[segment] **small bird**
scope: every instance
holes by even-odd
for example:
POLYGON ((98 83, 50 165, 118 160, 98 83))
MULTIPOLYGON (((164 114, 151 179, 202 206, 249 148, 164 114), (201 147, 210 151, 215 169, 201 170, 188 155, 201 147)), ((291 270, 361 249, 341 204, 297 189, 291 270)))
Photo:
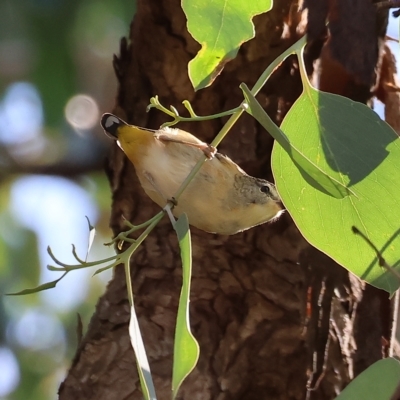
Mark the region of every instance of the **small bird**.
POLYGON ((182 213, 186 213, 190 224, 207 232, 228 235, 237 233, 279 217, 282 211, 279 197, 273 184, 265 180, 249 176, 235 163, 228 157, 216 152, 216 149, 187 132, 182 130, 168 127, 153 131, 128 124, 113 114, 106 113, 102 116, 101 125, 107 135, 115 139, 128 158, 133 164, 140 182, 145 192, 155 202, 162 208, 170 201, 174 204, 174 196, 185 179, 198 161, 204 155, 208 158, 178 199, 172 211, 175 217, 179 217, 182 213))

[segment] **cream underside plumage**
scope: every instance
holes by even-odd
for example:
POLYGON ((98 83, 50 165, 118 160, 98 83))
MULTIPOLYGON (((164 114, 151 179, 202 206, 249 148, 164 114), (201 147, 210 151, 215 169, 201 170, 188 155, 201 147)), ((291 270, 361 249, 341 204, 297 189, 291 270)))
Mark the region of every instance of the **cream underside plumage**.
MULTIPOLYGON (((278 203, 263 193, 255 183, 260 182, 266 182, 249 176, 229 158, 217 153, 215 157, 206 161, 200 170, 179 198, 177 205, 173 210, 173 214, 178 217, 184 212, 188 215, 189 223, 197 228, 210 232, 216 232, 222 234, 233 234, 270 220, 279 214, 281 209, 278 203)), ((125 129, 117 138, 121 147, 133 163, 140 182, 147 195, 161 207, 165 206, 168 200, 172 199, 180 186, 197 162, 203 155, 203 151, 198 148, 188 144, 177 143, 176 140, 182 140, 197 145, 208 146, 189 133, 180 130, 170 129, 165 129, 154 132, 145 131, 149 136, 138 140, 127 134, 125 129), (161 139, 170 137, 172 141, 161 139)))

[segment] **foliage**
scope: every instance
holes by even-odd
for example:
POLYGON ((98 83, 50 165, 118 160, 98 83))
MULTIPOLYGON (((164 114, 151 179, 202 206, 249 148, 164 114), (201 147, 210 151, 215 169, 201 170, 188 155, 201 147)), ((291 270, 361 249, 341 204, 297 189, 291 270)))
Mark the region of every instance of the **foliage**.
MULTIPOLYGON (((341 97, 318 91, 309 85, 302 58, 305 37, 268 66, 251 91, 243 84, 244 102, 234 109, 210 116, 197 116, 188 102, 183 102, 191 117, 180 117, 173 106, 168 110, 154 97, 149 106, 167 113, 173 118, 171 125, 183 120, 196 121, 228 115, 232 115, 212 144, 218 145, 244 111, 252 115, 278 140, 273 152, 272 164, 278 190, 288 211, 307 240, 360 278, 392 294, 399 286, 399 280, 390 268, 395 268, 400 258, 400 241, 395 224, 398 219, 399 208, 396 201, 400 193, 395 183, 399 177, 399 171, 394 160, 400 150, 398 139, 393 130, 365 106, 341 97), (281 127, 277 127, 262 109, 255 97, 273 71, 288 55, 294 53, 298 56, 304 91, 287 115, 281 127), (378 250, 378 255, 361 237, 353 235, 351 228, 355 225, 378 250), (384 257, 390 267, 387 272, 381 268, 380 257, 384 257)), ((270 10, 272 4, 268 0, 252 3, 252 8, 245 1, 231 0, 210 5, 205 2, 183 2, 190 33, 202 44, 202 49, 189 66, 190 77, 197 90, 211 84, 228 60, 236 56, 239 45, 255 35, 251 20, 254 15, 270 10)), ((125 268, 131 311, 130 335, 137 359, 140 378, 145 399, 156 397, 135 313, 129 267, 133 253, 163 216, 162 212, 143 224, 117 236, 112 243, 128 243, 128 248, 117 256, 94 262, 87 262, 74 255, 79 264, 68 265, 53 258, 62 268, 50 267, 64 272, 96 265, 105 261, 111 263, 106 269, 123 262, 125 268), (128 235, 142 228, 146 230, 136 239, 131 239, 128 235)), ((173 395, 176 396, 181 383, 196 365, 198 357, 198 346, 190 331, 189 306, 191 260, 190 233, 187 220, 183 217, 176 222, 172 221, 178 235, 183 265, 183 284, 177 319, 173 373, 173 395)), ((204 162, 202 158, 182 185, 175 197, 179 196, 204 162)), ((28 294, 55 286, 60 279, 19 293, 28 294)), ((355 380, 352 390, 358 393, 366 387, 365 375, 355 380)), ((391 371, 398 366, 390 361, 372 366, 381 371, 391 371)))
POLYGON ((173 226, 177 234, 181 251, 182 266, 183 272, 183 283, 178 308, 174 347, 174 358, 172 384, 173 398, 175 399, 178 393, 179 388, 184 380, 196 366, 199 356, 199 346, 190 329, 189 311, 190 295, 191 271, 192 264, 191 243, 189 224, 186 214, 182 215, 173 226))
POLYGON ((241 45, 256 35, 252 21, 253 16, 272 10, 272 0, 255 0, 248 2, 240 0, 217 0, 213 1, 201 0, 195 1, 183 0, 182 7, 187 17, 187 27, 194 39, 200 43, 202 47, 194 59, 190 61, 188 70, 191 81, 195 90, 201 89, 210 85, 223 69, 226 63, 235 58, 241 45))
POLYGON ((400 371, 400 362, 392 358, 386 358, 388 359, 379 360, 364 371, 342 391, 336 400, 344 400, 361 399, 366 400, 387 399, 391 399, 398 386, 400 371))
MULTIPOLYGON (((395 161, 399 157, 400 149, 399 139, 391 127, 383 121, 369 107, 340 96, 318 91, 310 85, 305 71, 300 46, 297 50, 304 91, 287 114, 280 128, 287 136, 283 142, 275 135, 277 142, 273 150, 272 165, 278 191, 287 209, 305 238, 314 246, 362 279, 393 294, 399 286, 399 280, 392 272, 383 270, 373 249, 352 233, 352 226, 358 226, 378 249, 389 265, 396 265, 400 255, 400 238, 396 222, 399 211, 397 200, 400 194, 396 181, 400 171, 395 161), (362 131, 362 143, 359 137, 362 131), (300 156, 306 158, 306 164, 300 156), (379 189, 375 186, 379 181, 379 189)), ((267 123, 267 116, 255 99, 247 95, 251 114, 271 132, 278 130, 271 121, 267 123)))

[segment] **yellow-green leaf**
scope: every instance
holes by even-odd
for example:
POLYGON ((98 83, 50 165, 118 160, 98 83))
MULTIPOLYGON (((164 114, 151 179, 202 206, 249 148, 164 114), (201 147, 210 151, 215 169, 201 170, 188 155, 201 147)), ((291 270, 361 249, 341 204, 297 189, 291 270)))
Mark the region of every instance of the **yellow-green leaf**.
POLYGON ((197 90, 209 86, 222 70, 227 62, 235 58, 240 47, 243 43, 254 37, 255 33, 252 18, 256 15, 269 11, 272 7, 272 0, 253 0, 249 1, 235 0, 182 0, 182 7, 186 15, 188 30, 196 41, 202 45, 201 49, 194 59, 189 64, 189 74, 193 87, 197 90))
POLYGON ((354 194, 341 199, 335 198, 315 189, 302 175, 287 154, 279 144, 275 143, 272 159, 273 170, 279 194, 302 234, 310 243, 362 279, 373 285, 393 293, 399 286, 399 281, 393 274, 381 268, 374 250, 359 236, 353 234, 351 227, 355 226, 369 238, 390 266, 395 267, 400 263, 400 239, 399 232, 400 210, 400 140, 390 126, 380 119, 377 114, 365 105, 337 95, 321 92, 311 87, 308 82, 303 81, 304 91, 285 117, 281 128, 293 144, 322 170, 349 188, 354 194))
POLYGON ((172 383, 173 399, 176 398, 179 388, 184 380, 196 366, 199 355, 199 346, 190 329, 189 311, 190 295, 191 270, 192 266, 191 247, 191 240, 188 220, 186 214, 182 214, 174 225, 178 238, 181 252, 183 281, 179 302, 174 344, 174 351, 173 374, 172 383))

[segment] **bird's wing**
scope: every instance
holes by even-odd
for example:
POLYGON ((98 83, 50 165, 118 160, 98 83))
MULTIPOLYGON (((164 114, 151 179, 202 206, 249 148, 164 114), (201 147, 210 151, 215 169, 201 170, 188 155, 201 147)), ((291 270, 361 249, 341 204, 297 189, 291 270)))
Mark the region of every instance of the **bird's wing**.
POLYGON ((204 153, 207 158, 211 159, 216 153, 216 148, 202 141, 193 135, 185 131, 178 129, 168 128, 164 128, 155 132, 154 137, 161 141, 168 142, 172 142, 186 145, 194 147, 200 149, 204 153))

